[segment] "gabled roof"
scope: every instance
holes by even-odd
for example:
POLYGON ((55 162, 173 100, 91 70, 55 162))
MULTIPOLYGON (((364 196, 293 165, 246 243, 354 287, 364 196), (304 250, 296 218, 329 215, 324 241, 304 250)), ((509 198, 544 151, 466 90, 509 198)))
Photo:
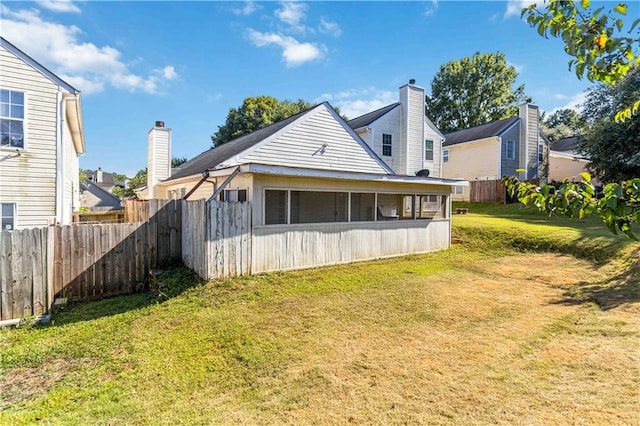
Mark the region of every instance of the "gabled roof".
POLYGON ((445 135, 446 140, 442 146, 448 146, 471 141, 492 137, 499 136, 513 125, 521 119, 518 117, 513 117, 509 118, 503 119, 481 125, 449 133, 445 135))
POLYGON ((56 75, 48 69, 21 50, 4 38, 0 36, 0 45, 27 63, 56 84, 62 87, 70 93, 74 94, 79 93, 79 91, 56 75))
POLYGON ((348 121, 347 123, 352 129, 356 129, 361 128, 370 124, 400 105, 400 103, 393 103, 395 104, 388 105, 379 109, 360 116, 348 121))
POLYGON ((578 148, 581 142, 585 139, 585 135, 577 135, 579 136, 574 136, 562 138, 552 143, 551 149, 555 151, 576 151, 578 148))
POLYGON ((85 181, 80 183, 80 191, 87 191, 91 193, 101 201, 93 207, 121 207, 121 200, 117 197, 94 182, 90 181, 85 181))

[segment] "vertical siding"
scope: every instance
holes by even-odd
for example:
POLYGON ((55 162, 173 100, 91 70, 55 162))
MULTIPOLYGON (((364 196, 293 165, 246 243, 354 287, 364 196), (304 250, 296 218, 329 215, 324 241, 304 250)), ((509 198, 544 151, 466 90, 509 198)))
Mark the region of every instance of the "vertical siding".
POLYGON ((406 163, 406 167, 401 174, 410 175, 415 175, 415 172, 424 168, 424 151, 425 129, 425 115, 424 102, 425 98, 423 89, 415 86, 407 86, 407 108, 405 112, 407 118, 406 121, 407 125, 406 136, 406 152, 407 158, 406 163))
POLYGON ((327 109, 324 105, 311 112, 308 117, 303 117, 298 123, 266 144, 258 148, 241 159, 241 163, 253 163, 328 170, 348 170, 358 172, 385 173, 384 169, 371 156, 342 126, 327 109))
POLYGON ((157 183, 170 177, 171 149, 171 130, 167 128, 159 128, 153 127, 148 134, 148 173, 147 182, 150 192, 150 198, 158 198, 154 193, 154 187, 157 183))
POLYGON ((520 117, 522 121, 520 133, 521 137, 522 150, 520 154, 520 167, 526 169, 527 173, 526 179, 530 179, 538 177, 538 171, 537 148, 539 140, 539 111, 537 106, 529 104, 525 104, 520 107, 520 117))
POLYGON ((62 224, 71 224, 72 212, 78 210, 79 206, 79 161, 73 143, 70 130, 65 120, 65 127, 63 135, 63 189, 62 224))
POLYGON ((0 202, 17 202, 17 228, 45 226, 56 216, 56 154, 57 114, 58 104, 57 100, 58 86, 10 52, 0 46, 0 88, 24 91, 26 104, 25 119, 25 148, 19 157, 14 155, 15 149, 0 149, 0 202))

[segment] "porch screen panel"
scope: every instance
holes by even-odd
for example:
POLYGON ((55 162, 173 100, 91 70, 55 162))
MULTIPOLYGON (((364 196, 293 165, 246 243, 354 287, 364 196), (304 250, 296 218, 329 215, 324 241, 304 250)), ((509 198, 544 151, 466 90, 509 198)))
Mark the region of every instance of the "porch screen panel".
POLYGON ((314 223, 337 222, 346 222, 348 219, 348 193, 340 192, 300 191, 291 191, 291 223, 314 223))
POLYGON ((287 190, 265 190, 265 224, 287 224, 287 190))
POLYGON ((446 197, 441 195, 420 195, 422 196, 416 197, 416 201, 419 201, 417 208, 418 215, 416 216, 421 219, 445 218, 446 197))
POLYGON ((371 193, 351 193, 351 221, 372 221, 376 218, 374 216, 375 210, 375 194, 371 193))

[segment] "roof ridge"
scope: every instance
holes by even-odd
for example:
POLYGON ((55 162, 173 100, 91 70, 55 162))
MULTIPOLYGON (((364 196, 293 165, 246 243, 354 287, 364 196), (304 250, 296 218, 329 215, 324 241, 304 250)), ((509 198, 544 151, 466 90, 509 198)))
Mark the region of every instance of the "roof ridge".
POLYGON ((446 133, 445 136, 460 132, 469 130, 477 128, 482 126, 486 126, 497 123, 497 122, 509 120, 514 119, 518 119, 521 117, 517 116, 513 116, 511 117, 504 118, 502 119, 494 120, 490 122, 485 123, 461 129, 446 133))

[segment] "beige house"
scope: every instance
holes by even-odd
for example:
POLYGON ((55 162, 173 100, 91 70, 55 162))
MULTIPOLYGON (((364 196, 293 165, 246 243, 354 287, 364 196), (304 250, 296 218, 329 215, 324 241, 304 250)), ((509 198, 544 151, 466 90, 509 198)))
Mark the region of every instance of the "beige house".
POLYGON ((580 140, 580 136, 573 136, 560 139, 552 143, 549 153, 549 181, 561 182, 565 179, 576 181, 582 181, 581 173, 587 171, 587 167, 589 163, 588 157, 578 152, 578 148, 580 140))
MULTIPOLYGON (((548 150, 548 140, 540 132, 538 107, 531 104, 525 104, 520 107, 519 116, 504 119, 446 134, 442 149, 443 155, 442 176, 451 179, 463 179, 468 181, 481 180, 498 180, 505 176, 518 176, 521 180, 542 179, 546 178, 545 161, 548 150)), ((454 200, 470 201, 469 187, 461 188, 455 190, 454 200)))
POLYGON ((85 150, 80 92, 64 81, 5 39, 0 37, 0 204, 2 216, 2 230, 44 226, 55 223, 68 224, 72 219, 72 212, 79 209, 79 157, 85 150))
POLYGON ((171 172, 169 168, 171 131, 160 121, 149 131, 149 155, 147 192, 156 198, 193 200, 250 201, 252 206, 252 246, 254 251, 266 250, 270 247, 279 247, 292 253, 286 264, 272 264, 268 262, 253 272, 275 269, 289 269, 347 261, 429 251, 448 248, 451 240, 450 221, 451 208, 450 197, 453 186, 466 183, 431 177, 397 174, 373 150, 326 102, 306 111, 202 153, 171 172), (296 257, 296 250, 306 249, 331 250, 321 243, 328 233, 340 235, 341 244, 352 249, 345 259, 334 258, 331 253, 324 253, 320 262, 313 265, 305 264, 302 256, 296 257), (172 176, 158 181, 158 177, 170 172, 172 176), (361 250, 364 243, 368 250, 361 250))

